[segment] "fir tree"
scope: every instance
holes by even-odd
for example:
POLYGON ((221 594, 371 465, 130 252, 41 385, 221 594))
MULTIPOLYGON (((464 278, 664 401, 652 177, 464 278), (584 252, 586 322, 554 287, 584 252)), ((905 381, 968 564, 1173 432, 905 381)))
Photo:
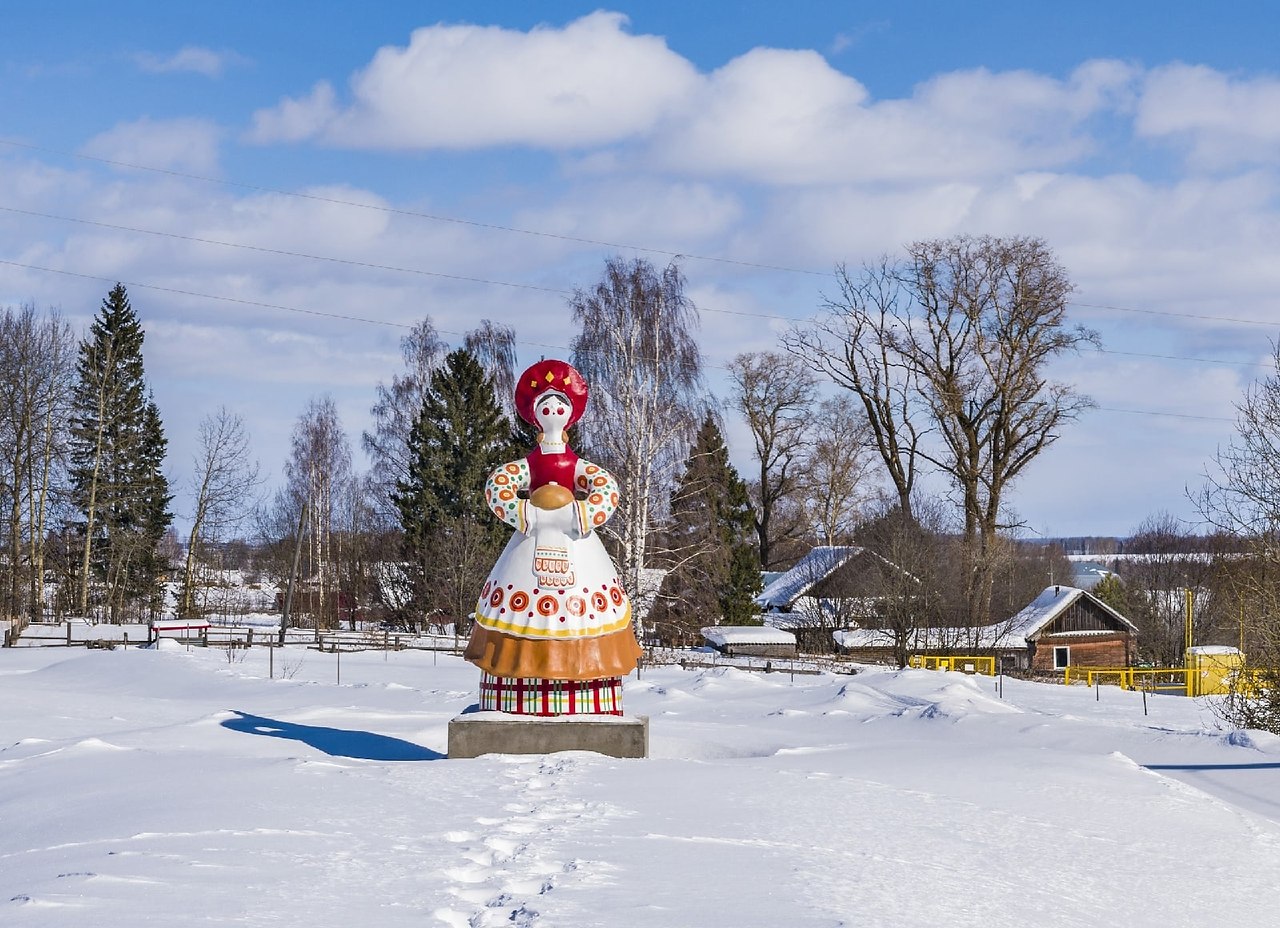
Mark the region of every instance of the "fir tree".
POLYGON ((410 435, 407 479, 398 480, 393 495, 404 533, 406 558, 413 583, 415 606, 425 611, 442 611, 461 622, 468 620, 481 584, 506 538, 506 527, 489 513, 483 497, 484 481, 493 468, 524 453, 514 443, 512 426, 496 402, 493 383, 475 357, 463 349, 448 354, 442 367, 434 373, 410 435))
POLYGON ((1095 597, 1128 618, 1132 605, 1129 600, 1128 592, 1120 578, 1114 573, 1107 573, 1094 587, 1091 592, 1095 597))
POLYGON ((758 609, 753 600, 762 587, 755 544, 754 515, 746 485, 730 462, 722 433, 710 414, 703 421, 682 476, 671 500, 671 521, 667 537, 673 560, 653 613, 661 638, 691 638, 701 626, 720 624, 759 624, 758 609))
POLYGON ((144 333, 123 286, 118 283, 110 292, 80 346, 71 420, 72 500, 83 517, 79 606, 81 614, 87 614, 91 580, 105 581, 105 600, 115 621, 126 606, 141 602, 153 611, 159 606, 157 581, 164 568, 157 547, 173 517, 168 508, 171 497, 162 466, 167 445, 158 409, 146 391, 142 351, 144 333))

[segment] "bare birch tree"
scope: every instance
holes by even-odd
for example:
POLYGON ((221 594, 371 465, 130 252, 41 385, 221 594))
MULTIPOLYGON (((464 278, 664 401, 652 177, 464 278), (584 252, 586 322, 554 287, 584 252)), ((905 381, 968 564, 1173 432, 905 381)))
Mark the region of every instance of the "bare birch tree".
POLYGON ((20 628, 28 619, 40 616, 44 608, 43 583, 48 517, 55 478, 61 475, 74 370, 74 334, 55 310, 41 316, 32 305, 26 305, 15 311, 7 309, 0 313, 0 492, 4 497, 5 531, 3 613, 20 628))
POLYGON ((312 594, 309 598, 317 628, 330 627, 335 623, 338 591, 334 535, 337 509, 351 475, 350 445, 331 396, 325 395, 311 401, 295 425, 292 437, 291 455, 285 466, 285 509, 304 526, 305 575, 311 582, 312 594))
POLYGON ((589 452, 614 473, 620 483, 621 511, 609 522, 608 531, 618 542, 621 577, 632 595, 637 633, 643 638, 645 611, 639 594, 646 589, 645 572, 651 533, 666 506, 689 445, 705 410, 701 387, 702 358, 694 336, 699 322, 696 308, 684 293, 685 278, 674 263, 659 272, 648 260, 616 257, 607 260, 603 279, 589 291, 576 290, 570 302, 578 332, 572 343, 573 363, 591 386, 592 405, 581 427, 589 452))
POLYGON ((495 402, 510 423, 518 423, 522 421, 515 410, 514 397, 516 370, 515 331, 510 327, 484 319, 476 328, 465 334, 463 348, 476 359, 492 382, 495 402))
MULTIPOLYGON (((442 365, 449 350, 429 317, 419 322, 401 342, 404 371, 393 376, 390 385, 379 384, 376 389, 377 398, 371 410, 374 422, 372 430, 363 432, 362 444, 372 463, 371 480, 383 517, 394 523, 398 511, 391 496, 398 482, 408 479, 412 459, 410 436, 431 384, 431 377, 442 365)), ((493 382, 495 400, 511 422, 518 421, 513 408, 515 368, 515 331, 507 326, 483 318, 479 325, 464 335, 464 346, 477 360, 493 382)))
POLYGON ((396 511, 390 495, 398 481, 406 479, 410 463, 409 438, 430 382, 431 375, 440 366, 449 347, 439 336, 431 319, 427 317, 420 321, 400 343, 405 372, 393 375, 390 385, 377 384, 376 400, 372 408, 373 429, 362 434, 363 446, 372 463, 372 478, 379 495, 381 508, 391 515, 396 511))
POLYGON ((195 593, 197 583, 196 570, 205 548, 221 540, 250 513, 254 502, 252 497, 260 483, 258 463, 252 459, 249 437, 241 417, 221 406, 216 412, 204 417, 199 428, 200 449, 195 457, 191 486, 195 501, 178 606, 179 616, 193 616, 198 610, 195 593))

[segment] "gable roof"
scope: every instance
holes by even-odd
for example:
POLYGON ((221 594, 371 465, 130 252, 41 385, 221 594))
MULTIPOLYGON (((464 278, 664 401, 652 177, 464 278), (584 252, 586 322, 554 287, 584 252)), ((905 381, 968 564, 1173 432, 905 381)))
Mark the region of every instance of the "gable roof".
POLYGON ((1009 619, 1007 635, 1011 638, 1027 639, 1045 628, 1077 601, 1083 598, 1114 619, 1127 630, 1137 634, 1138 628, 1120 613, 1086 590, 1060 585, 1046 587, 1032 602, 1009 619))
MULTIPOLYGON (((950 635, 968 640, 973 648, 1026 648, 1029 639, 1047 627, 1066 610, 1083 597, 1105 614, 1113 618, 1122 629, 1135 633, 1139 631, 1132 622, 1086 590, 1056 584, 1045 589, 1027 606, 1006 621, 974 629, 918 628, 911 631, 907 646, 912 650, 925 650, 943 645, 950 635)), ((833 632, 833 638, 839 646, 846 648, 887 648, 893 645, 893 632, 875 628, 853 628, 833 632)))
POLYGON ((815 546, 791 568, 765 587, 754 600, 763 609, 786 609, 818 583, 828 577, 864 549, 856 546, 815 546))

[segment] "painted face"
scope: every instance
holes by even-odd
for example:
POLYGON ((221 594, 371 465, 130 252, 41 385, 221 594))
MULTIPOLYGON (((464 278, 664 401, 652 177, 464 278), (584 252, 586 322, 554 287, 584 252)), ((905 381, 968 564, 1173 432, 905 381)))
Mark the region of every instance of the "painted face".
POLYGON ((551 433, 558 433, 563 431, 572 413, 572 407, 568 400, 558 392, 549 391, 537 399, 534 407, 535 415, 539 425, 544 432, 551 433))

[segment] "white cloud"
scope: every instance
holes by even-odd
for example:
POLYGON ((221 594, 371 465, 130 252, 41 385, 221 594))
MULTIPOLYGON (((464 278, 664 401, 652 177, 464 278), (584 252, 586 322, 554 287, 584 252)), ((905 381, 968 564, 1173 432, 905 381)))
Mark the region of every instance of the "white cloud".
POLYGON ((1186 147, 1193 165, 1204 168, 1229 168, 1256 163, 1280 165, 1280 79, 1272 76, 1238 79, 1208 67, 1175 64, 1154 69, 1146 77, 1138 107, 1135 128, 1139 135, 1155 139, 1169 139, 1186 147))
POLYGON ((218 170, 218 150, 222 132, 216 124, 206 119, 188 118, 157 120, 144 117, 136 121, 119 124, 89 140, 83 147, 83 154, 118 162, 200 174, 215 174, 218 170))
POLYGON ((683 112, 667 124, 654 146, 655 158, 664 168, 710 174, 731 174, 769 184, 808 185, 829 183, 973 178, 1066 164, 1088 152, 1092 144, 1082 125, 1097 112, 1118 104, 1133 76, 1131 69, 1117 62, 1088 62, 1063 81, 1027 72, 964 71, 942 75, 920 85, 910 99, 874 101, 859 82, 836 70, 815 52, 756 49, 734 60, 710 75, 700 96, 688 100, 683 112))
MULTIPOLYGON (((659 241, 670 251, 695 251, 707 247, 715 248, 729 232, 743 220, 744 210, 737 196, 729 191, 711 184, 662 180, 649 177, 625 177, 580 184, 551 207, 526 211, 514 219, 516 226, 542 230, 575 238, 643 247, 659 241)), ((662 264, 668 258, 659 254, 652 259, 662 264)))
POLYGON ((334 104, 332 90, 322 83, 302 100, 287 99, 274 108, 256 113, 251 138, 264 142, 315 137, 334 145, 359 148, 461 148, 513 144, 559 149, 605 144, 648 130, 671 104, 689 91, 697 79, 694 68, 656 36, 633 36, 624 31, 627 19, 619 13, 596 12, 560 28, 538 27, 526 33, 495 27, 440 25, 415 30, 407 47, 383 47, 351 81, 352 103, 343 109, 334 104))
POLYGON ((190 72, 213 78, 220 77, 229 66, 243 63, 243 57, 232 51, 218 51, 196 46, 186 46, 169 55, 160 55, 152 53, 142 53, 134 56, 135 62, 141 70, 150 73, 190 72))
POLYGON ((732 176, 767 184, 807 185, 863 181, 991 177, 1005 172, 1063 167, 1092 150, 1086 123, 1098 113, 1128 107, 1137 71, 1120 61, 1089 61, 1063 80, 1024 71, 994 73, 981 69, 944 74, 922 83, 908 99, 874 100, 861 82, 834 68, 816 51, 757 48, 704 75, 657 37, 629 35, 622 14, 596 11, 561 28, 537 27, 526 33, 495 27, 442 24, 414 31, 407 47, 383 47, 350 82, 350 100, 341 100, 328 80, 316 83, 310 92, 255 113, 249 138, 264 143, 310 139, 350 148, 462 149, 514 145, 586 153, 579 163, 604 171, 655 170, 705 176, 732 176))
POLYGON ((298 98, 287 98, 271 110, 260 110, 253 115, 253 127, 249 134, 250 140, 261 142, 288 142, 301 141, 319 134, 323 128, 331 124, 339 113, 334 90, 327 81, 319 81, 308 95, 298 98))

